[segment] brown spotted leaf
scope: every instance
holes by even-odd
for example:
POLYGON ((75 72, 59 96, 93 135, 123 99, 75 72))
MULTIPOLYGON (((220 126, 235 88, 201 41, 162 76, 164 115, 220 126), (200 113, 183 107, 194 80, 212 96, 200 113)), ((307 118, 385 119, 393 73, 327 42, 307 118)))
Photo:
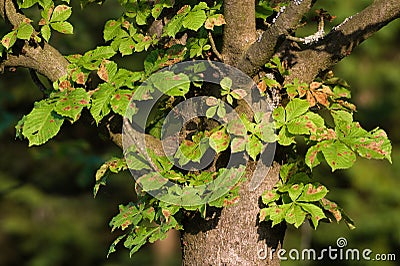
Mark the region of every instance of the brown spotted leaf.
POLYGON ((79 88, 72 91, 64 91, 59 93, 59 97, 54 110, 60 115, 70 118, 74 123, 78 119, 84 107, 88 106, 90 102, 90 98, 87 92, 83 88, 79 88))
POLYGON ((322 209, 316 205, 315 205, 311 203, 297 203, 298 207, 299 206, 306 212, 311 215, 311 220, 314 226, 314 228, 317 228, 318 224, 321 219, 326 218, 326 217, 322 209))
POLYGON ((325 197, 328 192, 327 188, 326 187, 319 184, 307 184, 304 188, 302 193, 300 196, 297 200, 297 201, 312 202, 318 201, 325 197))
POLYGON ((216 131, 211 134, 210 137, 209 143, 211 148, 213 148, 217 153, 221 152, 225 150, 229 147, 230 141, 230 137, 228 133, 226 132, 225 128, 223 128, 221 129, 216 131))
POLYGON ((40 145, 46 142, 57 134, 61 127, 63 123, 64 119, 56 113, 54 111, 54 105, 48 103, 44 100, 36 103, 33 109, 25 118, 23 126, 22 131, 23 136, 29 140, 29 146, 36 145, 40 145))
POLYGON ((215 14, 217 15, 213 15, 207 18, 205 22, 205 28, 208 29, 213 30, 214 28, 214 26, 223 26, 221 25, 226 24, 225 20, 222 14, 215 14))

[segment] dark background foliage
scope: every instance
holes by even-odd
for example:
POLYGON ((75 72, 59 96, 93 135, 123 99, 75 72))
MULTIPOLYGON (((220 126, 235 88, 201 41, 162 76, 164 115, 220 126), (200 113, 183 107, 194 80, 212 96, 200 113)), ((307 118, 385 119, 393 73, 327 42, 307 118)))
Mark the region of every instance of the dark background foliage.
MULTIPOLYGON (((101 189, 97 198, 93 199, 92 192, 95 171, 111 154, 119 155, 120 151, 98 132, 93 121, 84 117, 72 126, 65 123, 61 134, 43 146, 29 148, 26 141, 16 140, 14 126, 23 115, 29 113, 35 100, 41 99, 41 93, 31 80, 27 70, 19 69, 15 72, 4 73, 0 79, 0 233, 0 265, 30 265, 35 266, 62 265, 147 265, 151 263, 153 248, 146 248, 130 259, 126 250, 121 250, 106 260, 107 249, 116 235, 109 232, 108 222, 117 212, 117 205, 134 200, 132 177, 127 173, 112 177, 107 186, 101 189)), ((400 20, 391 24, 363 44, 349 57, 337 65, 335 73, 349 82, 352 88, 353 100, 359 108, 355 118, 369 130, 379 126, 387 131, 393 143, 392 166, 386 161, 371 161, 360 158, 351 170, 331 172, 320 168, 321 182, 333 188, 330 198, 342 205, 356 222, 357 229, 349 231, 344 224, 334 225, 322 224, 316 232, 304 224, 299 231, 289 227, 284 248, 312 248, 321 249, 336 245, 336 238, 343 237, 347 238, 349 248, 370 248, 375 253, 395 253, 399 261, 400 239, 400 195, 398 191, 400 167, 400 103, 400 77, 399 73, 400 53, 398 46, 400 39, 400 20)), ((51 43, 65 53, 78 53, 95 47, 102 37, 101 31, 105 21, 120 14, 115 4, 106 2, 104 6, 93 5, 83 10, 75 4, 72 20, 76 34, 71 36, 53 35, 51 43)), ((362 8, 364 4, 357 1, 332 1, 329 8, 324 4, 325 8, 337 17, 333 23, 339 23, 347 16, 362 8)), ((122 59, 124 68, 141 68, 140 58, 127 57, 122 59)), ((299 261, 285 261, 281 265, 298 265, 299 261)), ((339 265, 351 265, 358 262, 341 261, 339 265)), ((301 263, 320 266, 320 261, 301 263)), ((394 261, 381 265, 397 265, 394 261)), ((8 30, 2 23, 0 31, 8 30)), ((179 265, 178 254, 175 264, 179 265)))

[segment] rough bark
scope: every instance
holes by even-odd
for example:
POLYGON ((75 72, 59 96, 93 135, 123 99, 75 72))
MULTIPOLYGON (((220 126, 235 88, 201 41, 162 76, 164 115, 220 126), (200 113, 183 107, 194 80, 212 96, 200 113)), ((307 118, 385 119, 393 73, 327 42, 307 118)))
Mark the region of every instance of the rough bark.
POLYGON ((250 76, 253 76, 271 58, 276 51, 280 44, 288 33, 297 26, 303 15, 309 11, 315 1, 313 0, 305 0, 298 4, 291 2, 285 10, 277 16, 275 23, 268 28, 262 35, 260 39, 253 43, 245 53, 243 57, 239 61, 238 66, 242 71, 250 76))
POLYGON ((255 42, 256 38, 255 0, 243 0, 241 1, 224 1, 224 15, 226 23, 224 29, 222 53, 223 59, 225 63, 233 66, 237 66, 245 51, 251 44, 255 42))
MULTIPOLYGON (((257 253, 262 248, 269 250, 278 249, 282 244, 285 227, 270 228, 266 223, 257 223, 257 217, 259 210, 259 197, 264 190, 272 187, 279 179, 277 165, 264 179, 264 184, 255 191, 248 191, 246 184, 242 186, 240 193, 240 201, 233 206, 210 214, 213 219, 205 221, 198 217, 192 217, 184 223, 185 230, 182 235, 183 265, 280 265, 279 260, 275 257, 271 260, 260 260, 257 253)), ((348 22, 341 25, 323 40, 325 49, 316 49, 318 44, 302 51, 290 52, 297 61, 293 63, 288 82, 297 77, 300 81, 311 82, 320 71, 329 68, 343 58, 343 49, 353 49, 360 43, 389 22, 398 17, 399 1, 394 0, 390 1, 376 1, 368 8, 348 22)), ((292 1, 283 13, 278 17, 273 25, 264 32, 261 39, 251 45, 246 44, 232 48, 234 42, 243 42, 243 37, 254 31, 251 25, 248 29, 249 33, 245 35, 246 28, 242 25, 238 31, 224 32, 224 47, 223 52, 225 63, 231 64, 251 76, 255 74, 274 54, 285 39, 297 25, 304 14, 309 11, 315 1, 306 0, 296 4, 292 1), (228 56, 228 51, 233 54, 228 56)), ((239 11, 236 7, 242 2, 237 0, 225 1, 225 14, 232 16, 231 11, 239 12, 243 16, 248 11, 246 5, 239 11)), ((234 28, 241 21, 227 19, 225 30, 234 28)), ((253 168, 249 167, 246 173, 249 178, 253 174, 253 168)))
POLYGON ((346 56, 350 55, 353 50, 361 43, 390 22, 400 17, 400 1, 396 0, 376 0, 369 6, 359 13, 346 19, 343 23, 334 28, 325 38, 308 48, 300 51, 294 51, 290 52, 292 60, 291 74, 287 80, 288 83, 296 78, 305 82, 311 82, 319 73, 332 67, 346 56))
MULTIPOLYGON (((277 258, 265 261, 258 259, 258 252, 266 247, 278 249, 282 243, 285 227, 279 226, 271 229, 268 223, 257 223, 257 217, 259 210, 259 197, 264 190, 272 187, 278 179, 279 166, 275 164, 264 180, 263 184, 254 191, 248 191, 245 183, 241 189, 239 202, 234 206, 220 210, 214 210, 215 217, 205 221, 195 216, 185 222, 185 231, 182 238, 185 265, 279 265, 277 258)), ((256 30, 254 10, 255 0, 224 0, 224 7, 225 18, 227 23, 224 29, 223 46, 222 50, 224 61, 229 64, 236 66, 249 75, 254 75, 272 56, 279 49, 286 35, 290 34, 304 14, 308 12, 315 0, 291 1, 289 5, 276 19, 275 23, 264 32, 261 39, 256 40, 256 30)), ((300 49, 286 51, 290 57, 291 74, 286 81, 297 78, 301 81, 309 82, 322 71, 331 67, 348 54, 359 44, 388 23, 400 16, 400 0, 376 0, 364 10, 336 28, 323 39, 313 45, 300 49)), ((53 81, 67 73, 68 62, 56 49, 46 43, 39 45, 32 42, 24 42, 20 49, 14 51, 0 61, 0 71, 7 67, 25 67, 33 69, 53 81)), ((0 15, 11 25, 16 28, 26 17, 15 8, 12 0, 0 0, 0 15)), ((246 173, 249 178, 254 170, 254 164, 250 163, 246 173)), ((153 143, 156 151, 159 146, 153 138, 146 138, 146 142, 153 143)), ((114 141, 120 145, 122 141, 120 134, 114 134, 114 141)))
MULTIPOLYGON (((208 210, 209 217, 205 222, 200 216, 190 217, 185 221, 184 226, 185 230, 182 237, 183 261, 183 265, 193 266, 202 265, 247 265, 251 266, 256 265, 279 265, 279 261, 275 252, 271 261, 268 254, 267 259, 260 259, 266 251, 266 247, 268 247, 267 255, 272 249, 276 250, 281 247, 285 230, 285 225, 278 225, 272 228, 269 223, 264 222, 259 223, 258 219, 259 207, 259 197, 264 190, 272 187, 277 182, 280 168, 278 164, 274 164, 269 173, 264 180, 262 184, 254 191, 249 191, 245 182, 242 186, 239 202, 232 206, 221 210, 208 210)), ((246 176, 249 180, 255 167, 255 163, 250 163, 246 176)))

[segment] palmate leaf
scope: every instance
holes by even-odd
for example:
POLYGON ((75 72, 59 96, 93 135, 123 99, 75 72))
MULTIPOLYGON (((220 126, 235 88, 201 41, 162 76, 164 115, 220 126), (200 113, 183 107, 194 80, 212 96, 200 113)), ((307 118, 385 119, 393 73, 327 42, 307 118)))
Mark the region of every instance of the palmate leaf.
POLYGON ((116 89, 108 83, 104 83, 100 85, 98 90, 92 95, 92 103, 90 111, 97 124, 98 124, 101 119, 109 113, 111 109, 110 106, 110 101, 116 89))
POLYGON ((288 122, 292 120, 297 117, 298 117, 307 112, 309 108, 309 104, 306 100, 302 100, 297 98, 295 98, 288 103, 285 109, 286 111, 286 122, 288 122))
POLYGON ((189 12, 190 8, 189 6, 184 6, 180 11, 179 9, 178 14, 173 17, 166 25, 163 30, 165 35, 169 36, 170 37, 175 37, 176 34, 181 30, 183 26, 183 22, 187 13, 189 12))
POLYGON ((66 117, 71 118, 74 123, 79 117, 81 112, 82 112, 83 108, 89 105, 90 98, 86 91, 82 88, 79 88, 72 91, 66 91, 61 93, 60 98, 57 102, 55 106, 55 111, 59 114, 66 117))
POLYGON ((133 92, 130 90, 126 90, 118 89, 114 95, 112 97, 110 102, 112 110, 116 113, 122 115, 120 116, 124 116, 126 114, 128 105, 129 105, 133 92))
POLYGON ((66 5, 59 5, 54 8, 50 21, 51 22, 61 22, 66 20, 71 16, 72 12, 71 7, 70 7, 66 5))
POLYGON ((156 88, 165 94, 169 96, 183 96, 189 91, 190 87, 190 81, 188 76, 182 73, 176 74, 172 72, 168 71, 164 71, 156 74, 151 77, 153 83, 156 88))
POLYGON ((42 101, 35 104, 35 106, 31 112, 25 118, 23 127, 22 131, 22 135, 29 140, 29 146, 40 145, 46 142, 57 134, 61 127, 63 123, 64 119, 60 116, 54 111, 54 105, 49 104, 45 101, 42 101))
POLYGON ((212 133, 209 140, 210 147, 216 151, 216 153, 219 153, 225 150, 229 147, 230 141, 230 137, 225 128, 223 128, 219 130, 212 133))
POLYGON ((33 34, 34 29, 31 24, 26 23, 22 23, 18 28, 17 33, 17 38, 20 39, 29 40, 32 34, 33 34))
POLYGON ((1 43, 6 49, 8 49, 13 46, 17 39, 17 33, 14 29, 14 31, 12 31, 7 34, 2 38, 1 43))
POLYGON ((308 183, 303 189, 302 193, 298 199, 297 197, 297 201, 313 202, 318 201, 325 197, 328 192, 327 188, 324 186, 318 184, 314 184, 308 183))
POLYGON ((61 22, 55 22, 50 24, 51 27, 55 30, 61 33, 68 34, 73 34, 73 27, 69 22, 63 21, 61 22))
POLYGON ((105 41, 108 41, 115 38, 117 36, 121 29, 121 22, 119 21, 114 20, 110 20, 106 22, 103 33, 103 37, 105 41))
POLYGON ((51 36, 51 30, 49 25, 44 25, 42 26, 40 31, 43 38, 48 42, 51 36))
POLYGON ((295 203, 299 206, 306 212, 311 215, 311 220, 314 226, 314 228, 317 228, 318 224, 321 219, 326 218, 326 217, 322 209, 316 205, 311 203, 295 203))
POLYGON ((204 10, 196 10, 198 11, 193 11, 189 12, 185 18, 184 17, 183 24, 182 24, 185 28, 196 31, 203 25, 207 17, 206 18, 206 14, 204 10))
POLYGON ((151 11, 153 18, 157 19, 160 15, 164 8, 168 8, 173 7, 173 1, 171 0, 160 0, 162 1, 157 1, 157 2, 154 6, 151 11))
POLYGON ((335 140, 325 140, 315 145, 310 147, 306 155, 306 164, 311 168, 317 166, 321 162, 322 158, 320 155, 321 151, 326 161, 333 171, 337 169, 345 169, 349 168, 353 165, 356 160, 356 156, 354 152, 347 146, 343 143, 339 141, 335 140))
POLYGON ((293 203, 289 210, 287 211, 285 219, 287 223, 292 224, 297 228, 299 228, 303 223, 306 217, 306 212, 298 205, 294 203, 293 203))

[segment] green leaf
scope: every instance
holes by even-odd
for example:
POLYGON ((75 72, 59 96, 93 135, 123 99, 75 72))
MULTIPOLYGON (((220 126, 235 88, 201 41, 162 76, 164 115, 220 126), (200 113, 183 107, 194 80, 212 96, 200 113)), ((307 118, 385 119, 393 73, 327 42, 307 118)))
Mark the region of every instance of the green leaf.
POLYGON ((55 22, 50 24, 51 27, 55 30, 61 33, 68 34, 73 34, 73 26, 68 22, 65 21, 61 22, 55 22))
POLYGON ((199 10, 195 11, 192 11, 187 14, 183 21, 182 25, 186 28, 196 31, 203 25, 207 17, 206 18, 206 14, 204 10, 199 10))
POLYGON ((157 190, 163 187, 168 181, 169 180, 165 178, 160 174, 156 172, 151 172, 145 175, 144 175, 138 179, 137 178, 138 185, 139 183, 143 190, 144 191, 148 191, 157 190))
POLYGON ((344 124, 351 124, 353 121, 353 117, 352 113, 346 111, 340 110, 336 111, 332 111, 331 113, 335 123, 335 125, 340 126, 344 124))
POLYGON ((108 59, 115 55, 117 53, 109 46, 100 46, 95 49, 86 53, 85 53, 84 57, 86 57, 91 61, 97 60, 108 59))
POLYGON ((232 86, 232 79, 228 77, 224 77, 220 82, 220 85, 222 89, 224 92, 220 94, 223 96, 227 94, 230 90, 232 86))
POLYGON ((245 126, 241 119, 235 119, 230 121, 229 120, 227 127, 227 131, 231 134, 239 136, 245 136, 247 133, 246 127, 245 126))
POLYGON ((277 139, 277 135, 276 137, 273 123, 269 123, 268 121, 263 120, 263 121, 255 126, 255 133, 262 141, 270 143, 275 142, 277 139))
POLYGON ((286 111, 286 121, 288 122, 292 120, 297 117, 298 117, 307 112, 309 108, 309 104, 307 100, 303 100, 296 98, 288 102, 288 104, 285 109, 286 111))
POLYGON ((82 88, 78 88, 74 90, 62 92, 59 96, 61 97, 57 102, 54 110, 59 114, 63 116, 71 118, 74 123, 79 117, 84 107, 89 106, 90 98, 87 92, 82 88))
POLYGON ((176 34, 181 30, 183 26, 183 22, 187 13, 189 12, 190 8, 188 5, 180 10, 180 13, 174 16, 166 25, 163 30, 165 34, 170 37, 175 37, 176 34))
POLYGON ((359 139, 360 142, 352 144, 351 146, 354 147, 359 155, 365 158, 371 159, 372 158, 377 159, 381 159, 386 158, 392 164, 391 155, 392 147, 391 143, 386 134, 384 130, 377 128, 370 132, 368 137, 364 139, 359 139))
POLYGON ((124 238, 125 238, 127 234, 123 234, 125 235, 122 235, 115 239, 113 242, 110 246, 107 254, 107 258, 108 258, 110 254, 116 251, 115 247, 116 247, 119 242, 124 238))
POLYGON ((350 147, 354 150, 362 157, 370 159, 372 158, 377 159, 381 159, 385 158, 391 163, 391 151, 392 147, 390 141, 387 137, 386 132, 378 128, 375 129, 370 132, 368 132, 362 128, 357 122, 349 123, 339 120, 339 117, 334 117, 337 124, 336 131, 338 135, 340 141, 344 143, 350 147))
POLYGON ((51 30, 49 25, 43 25, 41 28, 41 33, 43 38, 48 42, 51 36, 51 30))
POLYGON ((93 193, 95 198, 97 194, 99 189, 101 185, 105 186, 109 173, 110 172, 117 173, 128 168, 126 164, 125 159, 124 159, 113 157, 113 158, 105 162, 97 171, 95 176, 95 180, 96 182, 93 191, 93 193))
POLYGON ((323 143, 321 141, 321 150, 328 164, 332 169, 333 172, 337 169, 343 169, 350 168, 354 163, 356 159, 355 153, 343 143, 336 141, 327 141, 323 143))
POLYGON ((322 209, 319 207, 313 204, 309 203, 297 203, 298 207, 299 206, 305 211, 311 215, 311 220, 314 226, 314 228, 317 228, 318 224, 321 219, 326 218, 326 217, 322 209))
POLYGON ((230 140, 229 133, 228 135, 225 128, 219 129, 221 130, 216 131, 210 135, 209 143, 211 148, 212 148, 218 153, 219 153, 225 150, 229 147, 230 140))
POLYGON ((116 63, 111 61, 106 60, 102 62, 97 72, 97 75, 104 81, 112 83, 113 79, 117 72, 117 65, 116 63))
POLYGON ((300 184, 294 184, 289 187, 287 191, 292 201, 296 201, 301 199, 298 199, 301 194, 302 194, 304 186, 301 182, 300 184))
POLYGON ((317 132, 317 130, 323 128, 324 126, 324 119, 319 115, 315 113, 309 111, 302 115, 289 121, 287 124, 288 131, 292 134, 297 135, 308 134, 317 132))
POLYGON ((334 97, 337 98, 345 98, 350 99, 351 97, 351 93, 349 89, 345 87, 338 85, 336 85, 333 89, 334 97))
POLYGON ((66 20, 71 16, 72 12, 72 8, 66 5, 59 5, 54 8, 50 21, 51 22, 62 22, 66 20))
POLYGON ((169 96, 183 96, 189 91, 190 87, 190 81, 188 76, 182 73, 176 74, 170 71, 163 71, 152 76, 152 81, 156 88, 165 94, 169 96))
POLYGON ((286 126, 283 126, 280 130, 278 136, 278 143, 284 146, 288 146, 294 143, 295 143, 295 136, 291 134, 288 130, 286 126))
POLYGON ((20 39, 29 40, 32 35, 34 30, 32 26, 31 25, 26 23, 21 23, 17 30, 17 38, 20 39))
POLYGON ((307 184, 304 188, 303 192, 297 200, 298 201, 313 202, 318 201, 325 197, 328 192, 327 188, 326 187, 319 184, 316 185, 312 184, 307 184))
POLYGON ((272 220, 272 227, 280 223, 285 219, 286 215, 290 208, 291 208, 292 204, 285 204, 281 205, 270 207, 271 211, 270 212, 270 220, 272 220))
POLYGON ((36 103, 33 109, 26 117, 24 123, 22 132, 23 136, 29 140, 29 146, 40 145, 46 142, 57 134, 61 127, 63 123, 64 119, 58 115, 54 111, 54 105, 48 104, 45 100, 40 102, 36 103))
POLYGON ((263 145, 260 139, 258 139, 255 135, 251 135, 248 140, 247 144, 246 145, 246 150, 251 158, 255 161, 257 156, 261 153, 263 146, 263 145))
POLYGON ((216 113, 218 106, 212 106, 208 108, 206 112, 206 116, 207 118, 211 118, 214 117, 214 116, 216 113))
POLYGON ((306 212, 298 205, 294 203, 292 203, 290 208, 287 212, 285 218, 286 222, 290 224, 294 224, 295 227, 298 228, 302 225, 306 217, 306 212))
POLYGON ((116 228, 120 228, 124 230, 131 225, 136 225, 142 220, 141 209, 143 208, 141 205, 137 206, 133 203, 129 203, 129 204, 125 206, 123 205, 119 205, 119 214, 114 217, 113 218, 110 223, 111 227, 112 225, 112 230, 115 230, 116 228))
POLYGON ((274 10, 270 5, 269 1, 259 1, 255 8, 256 14, 256 18, 260 18, 264 20, 265 20, 270 16, 273 14, 274 10))
POLYGON ((246 97, 247 93, 246 90, 242 89, 235 89, 231 92, 231 96, 234 98, 239 100, 240 99, 244 99, 242 98, 246 97))
POLYGON ((263 203, 267 205, 270 203, 277 201, 280 197, 280 195, 275 191, 277 190, 267 190, 265 191, 264 191, 261 197, 263 203))
POLYGON ((151 11, 153 18, 157 19, 160 15, 163 10, 163 8, 169 8, 173 7, 173 1, 171 0, 160 0, 162 1, 157 1, 157 3, 156 3, 151 11))
POLYGON ((2 38, 1 43, 6 49, 8 49, 13 46, 17 39, 17 32, 15 31, 11 31, 2 38))
POLYGON ((224 104, 220 104, 219 106, 218 104, 218 108, 217 113, 218 117, 223 118, 225 118, 226 114, 226 110, 224 104))
POLYGON ((135 43, 133 39, 131 38, 125 38, 121 43, 119 47, 119 51, 121 54, 123 56, 132 54, 134 49, 135 49, 135 43))
POLYGON ((136 14, 136 23, 139 25, 145 25, 147 23, 147 19, 150 15, 151 14, 151 10, 150 10, 148 5, 146 4, 142 4, 144 5, 140 5, 140 8, 136 14))
POLYGON ((182 157, 178 155, 182 155, 186 158, 181 162, 187 162, 183 164, 180 165, 183 165, 190 161, 196 162, 200 162, 201 159, 205 152, 208 147, 208 143, 204 141, 201 140, 207 140, 203 138, 202 139, 195 141, 186 140, 182 141, 182 142, 179 148, 180 154, 178 152, 177 156, 180 160, 181 158, 182 157), (189 159, 189 161, 186 160, 189 159))
POLYGON ((133 146, 132 146, 127 149, 128 152, 125 155, 127 166, 128 164, 129 169, 134 170, 141 170, 146 169, 150 170, 151 168, 148 161, 146 159, 143 155, 136 151, 135 147, 133 146))
POLYGON ((275 122, 275 126, 277 129, 281 127, 285 124, 285 111, 283 107, 282 106, 278 106, 280 107, 275 108, 273 112, 273 117, 275 122))
POLYGON ((246 149, 247 139, 246 137, 234 137, 231 143, 231 151, 232 153, 241 152, 245 150, 246 149))
POLYGON ((91 113, 97 124, 98 124, 100 120, 110 112, 110 100, 116 89, 108 83, 104 83, 99 85, 99 87, 97 91, 93 94, 91 98, 92 100, 92 104, 90 110, 91 113))
POLYGON ((129 104, 132 97, 133 92, 130 90, 126 90, 118 89, 112 97, 110 102, 112 110, 116 113, 122 115, 120 116, 124 116, 126 114, 127 108, 129 104))
POLYGON ((30 7, 39 2, 37 1, 39 0, 18 0, 17 2, 19 7, 25 9, 30 7))
POLYGON ((114 20, 110 20, 106 22, 103 33, 103 37, 105 41, 108 41, 117 37, 121 29, 121 22, 119 21, 114 20))
POLYGON ((306 153, 305 162, 310 169, 311 169, 319 165, 322 160, 324 159, 321 152, 320 144, 316 144, 318 145, 311 146, 306 153))

